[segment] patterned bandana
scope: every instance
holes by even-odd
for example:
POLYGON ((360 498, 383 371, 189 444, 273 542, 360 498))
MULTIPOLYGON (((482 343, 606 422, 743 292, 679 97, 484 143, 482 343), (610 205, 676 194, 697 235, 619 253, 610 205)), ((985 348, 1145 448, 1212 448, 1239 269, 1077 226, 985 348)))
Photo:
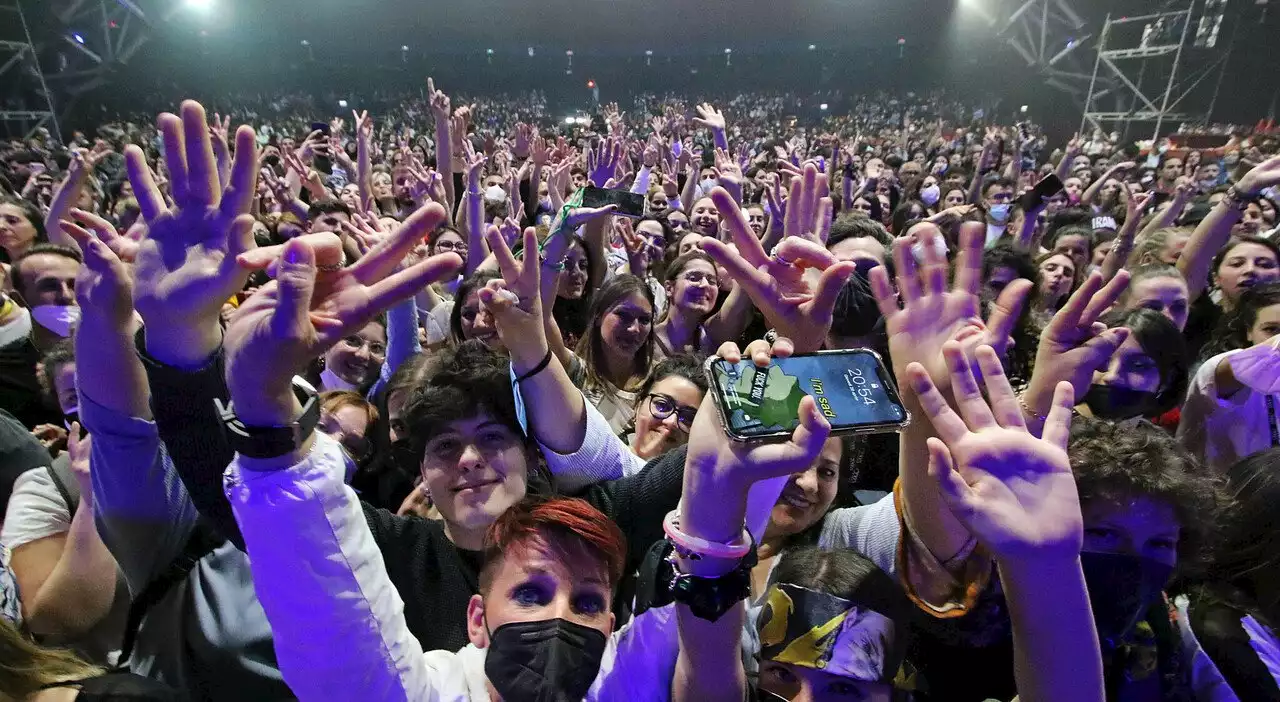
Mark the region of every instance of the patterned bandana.
POLYGON ((767 594, 764 608, 759 617, 761 659, 818 669, 824 672, 864 682, 891 683, 902 664, 903 648, 898 624, 878 612, 842 598, 789 584, 774 584, 767 594))

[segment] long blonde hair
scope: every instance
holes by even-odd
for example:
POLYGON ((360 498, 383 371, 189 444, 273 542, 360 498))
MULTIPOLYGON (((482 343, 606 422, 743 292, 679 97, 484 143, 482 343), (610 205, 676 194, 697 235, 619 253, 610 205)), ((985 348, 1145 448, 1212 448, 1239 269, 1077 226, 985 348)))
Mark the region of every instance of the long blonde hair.
POLYGON ((45 688, 61 682, 73 682, 100 675, 104 672, 102 668, 85 662, 68 650, 41 647, 26 637, 8 620, 0 616, 0 702, 17 702, 24 700, 45 688))

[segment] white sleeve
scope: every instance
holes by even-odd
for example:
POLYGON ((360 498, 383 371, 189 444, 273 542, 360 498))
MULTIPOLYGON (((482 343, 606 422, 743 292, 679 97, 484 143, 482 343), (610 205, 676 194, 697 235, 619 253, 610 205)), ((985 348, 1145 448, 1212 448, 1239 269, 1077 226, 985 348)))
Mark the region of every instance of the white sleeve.
POLYGON ((549 469, 554 476, 557 488, 563 493, 572 494, 596 483, 628 477, 637 473, 646 465, 646 461, 633 453, 626 444, 613 433, 608 421, 590 401, 584 398, 586 413, 586 430, 582 447, 565 455, 539 444, 549 469))
POLYGON ((44 538, 69 532, 71 517, 68 506, 62 498, 46 468, 38 467, 22 473, 16 480, 0 530, 0 542, 12 550, 44 538))
POLYGON ((254 471, 238 453, 224 475, 224 488, 245 541, 255 588, 272 629, 275 649, 282 677, 300 700, 356 699, 416 702, 440 699, 436 670, 426 662, 419 643, 406 626, 401 598, 387 575, 383 557, 369 529, 362 508, 352 489, 343 483, 347 461, 339 443, 317 431, 313 448, 305 460, 284 470, 254 471))

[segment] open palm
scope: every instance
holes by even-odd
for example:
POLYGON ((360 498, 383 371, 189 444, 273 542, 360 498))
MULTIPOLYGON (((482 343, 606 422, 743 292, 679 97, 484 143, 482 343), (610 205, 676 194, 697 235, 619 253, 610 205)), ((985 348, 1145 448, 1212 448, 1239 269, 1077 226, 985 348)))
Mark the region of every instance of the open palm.
POLYGON ((236 257, 253 247, 251 205, 256 188, 257 160, 254 130, 244 125, 235 133, 236 149, 227 188, 221 187, 203 107, 191 100, 182 104, 181 117, 166 113, 159 116, 158 125, 165 144, 165 160, 175 206, 168 208, 141 150, 134 145, 125 149, 128 174, 149 232, 140 243, 135 260, 135 305, 150 329, 158 333, 199 327, 206 337, 212 328, 215 337, 221 305, 244 286, 248 273, 236 266, 236 257))
POLYGON ((885 267, 877 267, 871 271, 870 283, 885 323, 896 374, 900 377, 908 363, 917 362, 925 368, 936 385, 945 389, 949 383, 949 374, 940 352, 944 342, 955 341, 971 351, 979 344, 989 345, 1001 355, 1008 346, 1011 332, 1031 283, 1022 279, 1010 283, 995 302, 988 322, 981 319, 978 292, 982 271, 982 242, 979 232, 967 231, 963 237, 953 284, 948 288, 948 263, 931 243, 942 234, 933 224, 919 224, 912 230, 924 244, 924 263, 918 264, 911 249, 913 237, 902 237, 894 241, 893 256, 897 274, 897 291, 890 285, 885 267), (902 306, 897 305, 900 294, 902 306))
POLYGON ((998 558, 1078 554, 1083 540, 1083 526, 1077 490, 1066 451, 1073 395, 1067 382, 1057 388, 1042 438, 1036 438, 1026 428, 1021 410, 993 348, 981 345, 975 354, 990 398, 985 400, 973 373, 971 362, 956 342, 949 342, 942 351, 949 369, 955 406, 948 404, 921 364, 911 363, 906 374, 938 436, 929 440, 930 474, 938 482, 940 493, 955 517, 998 558))

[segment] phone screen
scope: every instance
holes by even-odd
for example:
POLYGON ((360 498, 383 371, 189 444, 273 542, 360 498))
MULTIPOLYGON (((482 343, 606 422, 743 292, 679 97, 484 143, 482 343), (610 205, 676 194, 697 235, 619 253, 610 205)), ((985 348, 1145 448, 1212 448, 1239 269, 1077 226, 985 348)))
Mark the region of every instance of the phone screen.
POLYGON ((619 216, 638 218, 644 214, 644 195, 619 189, 606 189, 588 185, 584 190, 582 206, 588 208, 597 208, 616 204, 617 208, 613 214, 619 216))
POLYGON ((910 419, 900 400, 891 375, 877 355, 863 348, 773 360, 769 367, 759 368, 748 358, 734 365, 716 358, 709 363, 712 387, 728 433, 738 439, 786 438, 799 425, 799 402, 806 394, 813 397, 836 434, 885 432, 899 430, 910 419))
POLYGON ((326 137, 330 135, 331 128, 329 124, 324 122, 313 122, 311 125, 311 131, 318 131, 326 137))

